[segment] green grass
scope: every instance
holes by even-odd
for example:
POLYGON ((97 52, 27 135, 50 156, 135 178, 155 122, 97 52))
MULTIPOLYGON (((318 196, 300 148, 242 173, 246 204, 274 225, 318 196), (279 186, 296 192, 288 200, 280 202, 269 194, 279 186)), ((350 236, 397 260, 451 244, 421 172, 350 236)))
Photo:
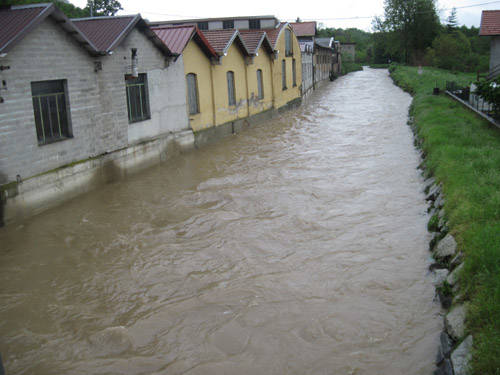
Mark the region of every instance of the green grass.
POLYGON ((343 62, 342 64, 341 71, 342 75, 348 74, 348 73, 356 71, 360 71, 363 70, 362 64, 360 64, 352 62, 343 62))
POLYGON ((433 87, 444 89, 446 80, 453 80, 466 85, 476 79, 472 74, 455 73, 426 67, 420 76, 417 68, 401 66, 391 67, 393 79, 396 83, 414 95, 411 113, 414 118, 417 133, 422 141, 422 147, 427 156, 426 165, 437 181, 443 183, 443 190, 446 198, 445 207, 449 221, 450 232, 454 235, 460 248, 466 255, 464 271, 460 280, 461 291, 470 302, 467 318, 467 330, 474 336, 474 348, 472 364, 472 374, 500 374, 500 129, 496 128, 445 95, 432 96, 433 87))
POLYGON ((370 64, 369 67, 375 69, 388 69, 390 66, 390 64, 370 64))

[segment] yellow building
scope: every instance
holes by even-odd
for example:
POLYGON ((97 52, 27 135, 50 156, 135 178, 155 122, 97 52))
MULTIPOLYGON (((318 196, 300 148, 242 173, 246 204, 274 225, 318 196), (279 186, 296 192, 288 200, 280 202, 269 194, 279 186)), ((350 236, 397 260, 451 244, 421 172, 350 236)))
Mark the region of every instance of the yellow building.
POLYGON ((250 55, 240 34, 237 30, 230 29, 224 30, 204 31, 203 34, 214 49, 218 55, 218 59, 211 67, 213 82, 213 92, 215 107, 215 124, 216 126, 244 118, 249 117, 249 102, 246 66, 250 59, 250 55))
POLYGON ((274 101, 274 108, 278 108, 296 101, 301 97, 301 90, 302 74, 301 67, 302 65, 300 47, 296 36, 293 29, 289 23, 281 23, 277 28, 265 30, 272 44, 275 55, 273 62, 273 84, 275 96, 274 101))
POLYGON ((195 134, 205 129, 216 128, 224 124, 231 125, 220 129, 221 133, 235 132, 253 116, 275 109, 300 100, 301 70, 301 57, 299 44, 291 26, 287 23, 281 23, 276 28, 263 30, 244 30, 226 29, 200 31, 195 25, 181 26, 157 26, 152 29, 172 51, 182 55, 186 79, 190 125, 195 134))
POLYGON ((239 31, 251 56, 249 63, 246 67, 249 103, 249 114, 254 115, 272 109, 274 102, 274 94, 272 80, 272 72, 274 53, 271 42, 264 31, 244 30, 239 31))
POLYGON ((169 26, 167 27, 153 27, 152 29, 161 40, 183 59, 184 69, 188 99, 187 111, 191 128, 195 131, 199 131, 208 128, 213 127, 216 122, 214 115, 214 103, 212 71, 212 62, 217 60, 218 56, 212 47, 201 32, 194 26, 169 26))

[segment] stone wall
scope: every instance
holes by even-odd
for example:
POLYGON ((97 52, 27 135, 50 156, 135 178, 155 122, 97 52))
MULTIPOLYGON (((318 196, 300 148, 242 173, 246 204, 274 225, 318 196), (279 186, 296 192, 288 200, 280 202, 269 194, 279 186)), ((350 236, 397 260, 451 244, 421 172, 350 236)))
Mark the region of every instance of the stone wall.
MULTIPOLYGON (((104 144, 99 140, 100 134, 96 133, 96 126, 99 121, 99 91, 93 61, 86 50, 77 45, 74 39, 61 28, 49 17, 44 22, 31 32, 0 61, 2 65, 10 66, 10 69, 0 72, 0 79, 6 81, 7 90, 1 90, 4 102, 0 104, 0 169, 2 176, 0 185, 16 180, 17 174, 23 179, 43 172, 99 153, 102 149, 112 148, 114 144, 104 144), (39 146, 36 133, 31 86, 32 81, 66 79, 73 137, 59 142, 39 146)), ((126 144, 126 137, 122 137, 120 144, 126 144)))
POLYGON ((175 61, 168 59, 138 30, 134 29, 109 56, 93 57, 49 17, 33 30, 0 61, 11 68, 0 73, 0 79, 5 81, 7 89, 1 92, 4 102, 0 104, 0 185, 15 181, 17 175, 23 180, 59 167, 127 147, 159 136, 189 128, 186 109, 186 96, 182 56, 175 61), (36 132, 31 87, 31 81, 66 80, 72 137, 57 142, 39 145, 36 132), (138 48, 139 73, 147 73, 151 119, 129 125, 126 99, 125 74, 130 73, 131 59, 131 48, 138 48), (102 69, 95 71, 95 62, 102 63, 102 69))

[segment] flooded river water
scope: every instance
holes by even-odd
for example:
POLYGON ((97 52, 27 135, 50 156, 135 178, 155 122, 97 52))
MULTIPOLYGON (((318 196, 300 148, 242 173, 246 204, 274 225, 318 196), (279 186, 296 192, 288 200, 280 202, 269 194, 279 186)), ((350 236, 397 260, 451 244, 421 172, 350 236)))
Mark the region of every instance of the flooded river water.
POLYGON ((426 223, 427 219, 422 180, 416 168, 419 162, 406 121, 411 97, 393 85, 386 70, 365 70, 338 79, 315 92, 301 107, 230 138, 173 159, 120 182, 113 183, 22 223, 0 228, 0 348, 7 374, 366 374, 432 374, 441 322, 431 280, 427 275, 428 260, 426 223))

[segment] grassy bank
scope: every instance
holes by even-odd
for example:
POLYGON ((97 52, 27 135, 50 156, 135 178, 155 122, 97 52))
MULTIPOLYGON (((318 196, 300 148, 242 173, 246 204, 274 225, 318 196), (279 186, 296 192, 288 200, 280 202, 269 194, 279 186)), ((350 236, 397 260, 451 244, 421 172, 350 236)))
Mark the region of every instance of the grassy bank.
POLYGON ((360 64, 352 62, 343 62, 341 68, 341 74, 344 75, 350 73, 350 72, 359 71, 363 70, 362 64, 360 64))
POLYGON ((439 69, 424 68, 422 74, 418 75, 418 69, 412 67, 394 66, 390 68, 394 81, 403 88, 414 95, 411 113, 414 118, 418 134, 423 142, 422 146, 426 156, 426 166, 436 179, 443 184, 443 191, 446 197, 445 208, 450 230, 457 240, 459 247, 465 254, 465 266, 460 283, 460 293, 468 300, 467 331, 474 336, 474 347, 472 365, 473 375, 500 374, 500 131, 445 95, 433 96, 432 91, 436 85, 443 90, 446 80, 468 83, 475 81, 472 74, 454 74, 439 69))

